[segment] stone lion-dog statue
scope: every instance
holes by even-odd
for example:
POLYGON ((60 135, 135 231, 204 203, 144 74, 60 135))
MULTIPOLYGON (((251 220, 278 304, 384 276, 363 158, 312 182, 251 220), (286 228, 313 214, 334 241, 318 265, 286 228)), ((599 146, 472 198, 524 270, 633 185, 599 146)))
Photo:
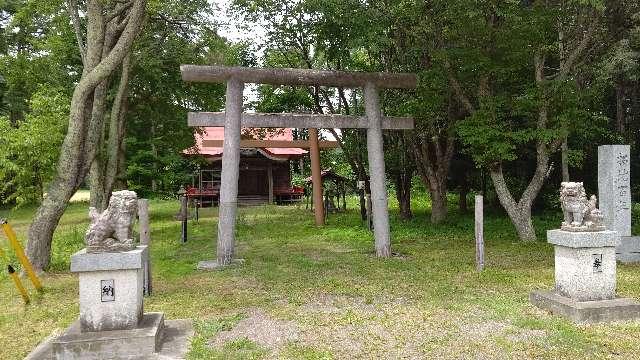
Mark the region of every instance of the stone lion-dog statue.
POLYGON ((564 215, 564 221, 562 222, 561 229, 567 231, 579 232, 596 231, 604 231, 605 227, 603 224, 603 215, 597 207, 597 199, 594 194, 588 199, 582 182, 562 182, 560 192, 561 207, 564 215))
POLYGON ((136 192, 124 190, 112 193, 107 209, 101 213, 94 207, 89 207, 89 215, 91 222, 85 236, 87 251, 91 253, 128 251, 135 248, 133 236, 133 228, 137 215, 138 204, 136 192))

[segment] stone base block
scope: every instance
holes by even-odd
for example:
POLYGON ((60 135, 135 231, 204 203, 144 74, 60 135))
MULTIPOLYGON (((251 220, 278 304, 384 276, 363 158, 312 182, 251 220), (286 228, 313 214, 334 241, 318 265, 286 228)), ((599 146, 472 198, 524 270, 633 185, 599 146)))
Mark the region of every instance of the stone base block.
POLYGON ((94 359, 119 358, 152 355, 159 349, 163 338, 164 324, 164 315, 160 313, 149 313, 144 315, 139 327, 131 330, 121 330, 94 332, 81 332, 79 321, 74 323, 63 335, 52 341, 52 347, 54 359, 94 359))
POLYGON ((576 232, 554 229, 556 230, 548 230, 547 235, 547 241, 552 244, 559 246, 574 248, 589 248, 610 247, 614 247, 618 244, 619 238, 615 231, 576 232))
POLYGON ((640 263, 640 236, 622 236, 619 244, 616 248, 616 259, 623 263, 640 263))
POLYGON ((556 291, 561 295, 579 301, 590 301, 614 299, 616 292, 616 270, 615 247, 587 248, 573 248, 555 245, 555 279, 556 291))
POLYGON ((221 270, 230 266, 243 264, 245 260, 243 259, 234 259, 231 264, 227 265, 221 265, 215 260, 200 261, 197 266, 197 269, 200 270, 210 271, 213 270, 221 270))
POLYGON ((140 360, 171 360, 184 359, 189 348, 190 340, 194 334, 191 320, 170 320, 165 322, 162 313, 150 313, 145 315, 139 329, 99 332, 81 333, 78 322, 74 323, 64 334, 56 338, 49 338, 37 347, 26 359, 31 360, 73 360, 77 359, 140 360))
POLYGON ((640 319, 640 304, 634 300, 625 298, 617 298, 609 300, 592 301, 578 302, 549 291, 535 291, 530 294, 530 302, 534 305, 540 308, 565 317, 571 320, 575 323, 584 324, 635 320, 640 319))
POLYGON ((80 324, 82 331, 96 331, 129 330, 137 328, 142 318, 143 310, 144 266, 148 257, 148 250, 146 246, 140 246, 135 249, 127 252, 104 253, 88 253, 83 249, 71 257, 71 271, 79 274, 80 324))

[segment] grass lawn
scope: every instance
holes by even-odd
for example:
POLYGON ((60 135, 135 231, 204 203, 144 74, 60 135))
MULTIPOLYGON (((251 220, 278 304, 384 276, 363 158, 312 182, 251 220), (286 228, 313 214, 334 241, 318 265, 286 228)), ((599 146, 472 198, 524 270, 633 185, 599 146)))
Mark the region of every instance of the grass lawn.
MULTIPOLYGON (((267 206, 240 209, 236 254, 247 261, 242 265, 215 272, 201 272, 194 270, 198 261, 213 258, 217 218, 215 209, 203 209, 200 223, 190 222, 190 239, 184 246, 179 243, 180 223, 173 218, 178 209, 178 202, 151 201, 154 295, 145 299, 145 311, 163 311, 169 319, 192 318, 197 329, 188 358, 193 359, 331 359, 362 358, 529 359, 638 358, 640 351, 640 323, 578 326, 533 307, 528 301, 529 291, 540 288, 549 289, 553 284, 553 264, 552 247, 544 242, 546 229, 559 226, 560 214, 535 218, 540 241, 529 244, 519 243, 507 217, 488 215, 485 228, 487 268, 479 275, 475 270, 472 214, 453 214, 447 223, 435 226, 428 223, 428 201, 422 197, 414 201, 415 220, 403 223, 397 219, 397 206, 392 204, 392 249, 396 256, 387 260, 377 260, 373 254, 372 234, 362 228, 357 210, 329 217, 327 227, 315 228, 311 214, 303 208, 267 206)), ((78 316, 77 279, 68 272, 69 256, 83 246, 83 235, 87 225, 86 204, 73 204, 65 214, 54 239, 52 269, 43 280, 47 291, 25 307, 6 274, 0 275, 0 359, 21 359, 44 338, 65 328, 78 316)), ((619 295, 640 299, 640 266, 619 265, 618 289, 619 295)), ((33 209, 23 209, 14 212, 0 211, 0 216, 7 216, 23 241, 33 209)), ((6 240, 0 242, 6 250, 6 240)))

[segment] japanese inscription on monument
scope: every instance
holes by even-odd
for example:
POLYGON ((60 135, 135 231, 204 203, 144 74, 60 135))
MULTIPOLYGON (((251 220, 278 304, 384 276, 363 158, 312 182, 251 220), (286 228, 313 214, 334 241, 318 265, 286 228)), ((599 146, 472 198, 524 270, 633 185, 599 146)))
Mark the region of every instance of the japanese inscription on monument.
POLYGON ((112 279, 108 280, 101 280, 101 302, 110 302, 115 301, 115 294, 114 281, 115 280, 112 279))
POLYGON ((630 147, 627 145, 605 145, 598 148, 598 182, 600 209, 603 213, 605 226, 608 230, 617 231, 619 236, 625 237, 631 236, 631 206, 630 171, 630 147))
POLYGON ((602 263, 603 255, 601 254, 593 254, 593 271, 594 273, 598 273, 602 272, 602 263))
POLYGON ((622 152, 618 152, 616 155, 617 170, 614 181, 617 193, 616 212, 621 212, 630 210, 630 193, 629 154, 622 152))

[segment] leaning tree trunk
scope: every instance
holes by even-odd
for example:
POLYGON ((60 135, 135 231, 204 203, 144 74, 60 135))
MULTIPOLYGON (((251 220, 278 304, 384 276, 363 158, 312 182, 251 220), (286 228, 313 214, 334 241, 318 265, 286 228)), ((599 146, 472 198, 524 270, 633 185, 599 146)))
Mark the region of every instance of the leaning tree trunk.
POLYGON ((100 124, 98 141, 95 145, 97 150, 95 158, 91 165, 89 173, 90 199, 90 206, 102 211, 106 208, 104 195, 101 190, 104 186, 104 173, 101 165, 104 154, 102 150, 104 142, 104 116, 106 109, 107 96, 110 80, 106 79, 98 85, 94 91, 93 108, 91 116, 92 121, 100 124))
POLYGON ((490 170, 490 174, 499 200, 501 204, 506 211, 517 232, 519 238, 523 241, 536 241, 536 236, 532 223, 530 207, 527 209, 526 204, 520 204, 515 202, 508 189, 502 171, 502 167, 499 166, 490 170))
POLYGON ((107 197, 107 204, 109 198, 115 187, 123 185, 118 185, 119 180, 123 175, 125 167, 124 144, 124 139, 126 132, 126 125, 125 125, 128 108, 127 94, 130 71, 130 55, 123 60, 122 73, 117 95, 112 109, 110 127, 109 139, 107 147, 107 161, 105 185, 105 193, 107 197))
POLYGON ((103 125, 90 118, 91 100, 97 86, 110 76, 122 61, 125 55, 130 52, 132 44, 138 32, 145 12, 146 0, 134 0, 127 14, 121 15, 122 21, 120 35, 115 45, 107 55, 103 54, 105 16, 102 0, 87 0, 87 41, 85 66, 82 77, 74 90, 71 102, 68 128, 61 150, 55 175, 46 197, 38 209, 28 231, 29 240, 27 246, 27 254, 35 268, 41 271, 46 269, 50 263, 51 245, 53 233, 71 197, 77 190, 84 180, 95 155, 96 138, 100 135, 95 133, 103 125))
MULTIPOLYGON (((118 175, 120 156, 120 150, 122 146, 124 134, 124 123, 126 115, 126 107, 125 107, 128 85, 130 69, 130 55, 127 55, 123 60, 120 80, 116 96, 113 101, 108 126, 108 135, 106 141, 103 135, 99 144, 101 148, 92 165, 90 173, 91 195, 90 205, 101 211, 106 209, 118 175)), ((103 106, 103 113, 105 109, 103 106)))

